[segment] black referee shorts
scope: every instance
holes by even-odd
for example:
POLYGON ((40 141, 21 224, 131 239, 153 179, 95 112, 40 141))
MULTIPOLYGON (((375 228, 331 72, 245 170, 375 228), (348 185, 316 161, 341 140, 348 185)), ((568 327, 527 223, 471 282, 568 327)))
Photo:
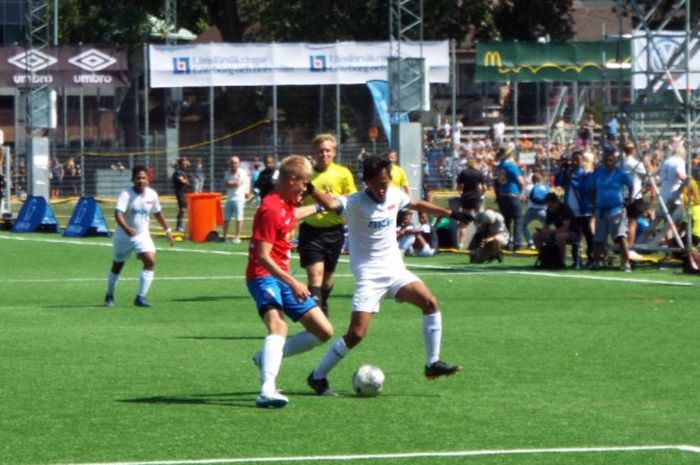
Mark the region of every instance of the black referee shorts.
POLYGON ((341 253, 344 240, 344 229, 342 224, 326 228, 317 228, 302 222, 299 228, 299 235, 298 250, 300 257, 300 264, 304 268, 315 263, 324 262, 324 272, 334 272, 341 253))

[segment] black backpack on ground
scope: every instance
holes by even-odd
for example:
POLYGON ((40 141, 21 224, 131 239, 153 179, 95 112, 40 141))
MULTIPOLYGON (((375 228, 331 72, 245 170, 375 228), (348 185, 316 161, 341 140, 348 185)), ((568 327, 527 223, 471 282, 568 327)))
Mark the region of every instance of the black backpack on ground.
POLYGON ((561 269, 565 267, 564 260, 560 253, 560 251, 555 241, 550 240, 542 245, 541 250, 535 265, 536 268, 545 269, 561 269))

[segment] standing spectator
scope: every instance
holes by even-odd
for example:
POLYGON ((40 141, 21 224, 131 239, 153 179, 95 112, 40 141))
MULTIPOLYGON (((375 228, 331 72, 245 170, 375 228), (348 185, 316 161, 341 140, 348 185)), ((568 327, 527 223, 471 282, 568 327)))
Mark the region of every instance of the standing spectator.
MULTIPOLYGON (((679 224, 682 218, 681 197, 681 187, 687 176, 685 163, 686 151, 681 145, 676 145, 671 155, 662 163, 659 174, 661 184, 660 193, 660 200, 664 202, 673 223, 679 224)), ((672 228, 672 223, 667 220, 666 235, 666 241, 671 240, 672 228)), ((655 226, 663 218, 665 217, 662 209, 657 212, 655 226)))
POLYGON ((588 113, 585 118, 585 119, 581 125, 579 132, 579 138, 581 139, 582 143, 585 148, 591 147, 593 143, 595 130, 595 121, 594 117, 592 113, 588 113))
POLYGON ((494 148, 498 149, 503 147, 504 140, 505 136, 505 123, 502 117, 499 117, 493 124, 491 128, 492 141, 494 148))
POLYGON ((186 200, 185 195, 190 189, 191 183, 188 171, 190 164, 189 160, 185 157, 181 157, 177 159, 176 168, 173 173, 172 180, 178 208, 176 228, 176 232, 184 232, 184 218, 186 206, 186 200))
POLYGON ((254 184, 255 188, 258 190, 258 194, 261 202, 263 198, 274 190, 278 172, 275 167, 274 155, 269 154, 264 156, 263 161, 264 168, 260 172, 257 179, 254 184))
POLYGON ((514 161, 512 148, 504 148, 499 150, 499 163, 494 169, 495 187, 499 209, 505 220, 505 225, 510 234, 512 230, 512 239, 511 250, 518 250, 521 246, 522 214, 520 204, 520 199, 524 200, 523 192, 525 185, 520 169, 514 161))
POLYGON ((205 176, 202 159, 198 158, 196 162, 194 173, 194 192, 198 193, 202 193, 205 180, 205 176))
POLYGON ((594 246, 594 240, 591 220, 593 212, 591 195, 592 179, 592 152, 576 150, 569 156, 565 155, 561 158, 558 171, 555 177, 555 182, 558 187, 564 188, 563 203, 569 207, 574 215, 574 226, 578 239, 572 247, 572 257, 575 265, 580 267, 580 247, 581 237, 586 238, 586 253, 589 266, 593 264, 594 246))
POLYGON ((115 220, 117 224, 113 238, 113 260, 107 281, 107 290, 104 301, 105 307, 112 307, 114 303, 114 292, 121 272, 127 259, 133 251, 143 263, 143 268, 140 274, 138 291, 133 304, 139 307, 151 307, 146 298, 154 278, 154 271, 156 250, 150 234, 148 215, 152 213, 165 232, 170 246, 173 246, 173 237, 161 209, 158 194, 148 186, 147 168, 143 166, 135 166, 132 171, 132 180, 133 186, 121 193, 117 200, 115 211, 115 220))
POLYGON ((247 195, 250 189, 250 180, 246 171, 240 168, 240 160, 238 156, 232 156, 229 161, 229 168, 226 173, 224 179, 224 184, 227 194, 227 199, 224 210, 223 240, 226 240, 231 219, 235 221, 234 228, 234 236, 231 243, 237 244, 241 244, 240 234, 244 217, 244 210, 247 195))
POLYGON ((67 193, 71 196, 77 196, 79 193, 78 185, 79 181, 79 172, 78 167, 73 157, 72 156, 67 159, 64 168, 64 179, 66 180, 67 188, 67 193))
POLYGON ((399 166, 398 161, 398 155, 396 150, 389 150, 386 156, 391 162, 391 174, 392 180, 391 185, 398 188, 402 190, 407 194, 410 195, 410 188, 408 180, 404 170, 399 166))
MULTIPOLYGON (((643 197, 643 189, 644 179, 647 174, 647 169, 642 161, 635 156, 635 147, 633 143, 629 142, 624 146, 623 152, 624 156, 622 160, 622 169, 633 181, 633 188, 628 192, 626 204, 629 227, 628 242, 631 247, 636 242, 637 220, 645 211, 645 207, 643 197)), ((630 255, 635 259, 636 252, 630 251, 630 255)))
POLYGON ((532 183, 527 186, 525 190, 525 194, 528 200, 528 207, 525 213, 522 223, 522 234, 527 243, 529 249, 534 250, 535 246, 528 227, 531 222, 537 220, 542 224, 545 224, 547 214, 545 202, 545 198, 549 192, 549 188, 543 183, 539 174, 533 173, 531 177, 532 183))
POLYGON ((52 158, 52 165, 50 173, 50 184, 51 188, 50 199, 59 199, 61 192, 61 188, 65 174, 63 166, 57 157, 52 158))
MULTIPOLYGON (((469 214, 473 217, 482 209, 484 195, 486 191, 486 180, 482 171, 477 168, 477 161, 473 158, 469 158, 465 169, 460 172, 456 180, 456 187, 460 193, 461 207, 463 212, 469 214)), ((467 228, 467 224, 460 224, 458 227, 458 249, 466 248, 466 244, 464 244, 464 240, 467 228)))
POLYGON ((591 195, 594 200, 595 216, 595 258, 594 267, 599 264, 603 255, 608 234, 618 244, 621 256, 622 267, 625 272, 631 272, 631 267, 629 259, 627 238, 628 226, 626 210, 624 206, 624 188, 633 189, 633 181, 622 169, 616 166, 617 154, 613 148, 609 147, 603 153, 602 165, 597 168, 593 174, 591 195))
MULTIPOLYGON (((301 266, 306 269, 309 291, 324 312, 328 315, 328 299, 333 287, 333 275, 342 250, 344 238, 343 218, 334 211, 323 211, 306 218, 299 228, 299 241, 298 248, 301 266)), ((356 192, 353 175, 348 169, 334 162, 337 144, 335 137, 330 134, 321 134, 316 136, 312 142, 314 153, 314 171, 311 181, 314 187, 335 196, 347 195, 356 192)), ((310 203, 310 198, 304 201, 310 203)))
POLYGON ((615 115, 611 115, 606 123, 604 128, 605 130, 605 134, 607 142, 611 144, 615 144, 617 140, 618 132, 618 123, 617 119, 615 115))

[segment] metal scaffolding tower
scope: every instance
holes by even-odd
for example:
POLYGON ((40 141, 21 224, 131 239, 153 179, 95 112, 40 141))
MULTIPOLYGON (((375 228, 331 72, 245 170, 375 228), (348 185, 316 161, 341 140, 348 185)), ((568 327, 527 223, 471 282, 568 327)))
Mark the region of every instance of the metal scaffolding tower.
POLYGON ((390 35, 389 82, 390 95, 389 102, 389 111, 393 113, 403 113, 425 109, 427 103, 424 98, 426 82, 425 61, 422 55, 423 31, 423 0, 390 0, 390 35), (418 42, 421 46, 420 58, 409 58, 402 55, 401 44, 409 41, 418 42))
MULTIPOLYGON (((697 95, 700 86, 693 83, 700 74, 700 69, 691 70, 691 59, 700 47, 698 39, 700 23, 691 24, 690 0, 677 0, 664 11, 660 10, 665 2, 657 0, 645 12, 639 0, 615 0, 618 23, 622 24, 622 15, 630 15, 636 25, 631 35, 633 50, 630 94, 625 96, 623 92, 618 93, 616 102, 608 101, 603 113, 616 115, 624 132, 637 148, 637 153, 641 153, 640 141, 644 137, 652 147, 675 136, 682 141, 687 154, 688 177, 690 174, 692 145, 700 115, 697 95), (684 27, 672 29, 671 24, 683 18, 684 27)), ((659 202, 659 206, 671 228, 676 242, 682 243, 677 229, 664 202, 659 202)), ((691 248, 691 234, 686 234, 685 249, 691 248)), ((614 81, 616 75, 623 76, 613 70, 609 73, 610 81, 614 81)), ((619 39, 625 39, 620 26, 619 39)), ((622 89, 622 77, 618 88, 622 89)))
POLYGON ((27 149, 29 172, 28 189, 30 195, 49 197, 49 141, 44 132, 51 127, 52 103, 52 94, 47 83, 37 75, 37 72, 55 62, 54 58, 44 52, 50 47, 50 13, 49 0, 29 0, 27 18, 27 48, 21 64, 30 76, 26 81, 26 86, 23 90, 26 96, 26 112, 25 125, 27 137, 27 149))

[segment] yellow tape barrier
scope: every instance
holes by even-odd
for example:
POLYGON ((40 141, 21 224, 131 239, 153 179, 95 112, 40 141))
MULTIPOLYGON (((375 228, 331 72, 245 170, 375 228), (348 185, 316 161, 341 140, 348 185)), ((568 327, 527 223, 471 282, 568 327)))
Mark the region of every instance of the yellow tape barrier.
MULTIPOLYGON (((249 125, 243 128, 212 140, 208 140, 186 146, 178 147, 177 150, 182 151, 191 150, 224 140, 238 135, 253 129, 264 124, 269 124, 271 120, 263 119, 249 125)), ((138 156, 157 155, 166 153, 169 150, 166 148, 160 148, 143 151, 123 152, 93 152, 87 151, 81 153, 85 156, 104 157, 123 157, 138 156)))

